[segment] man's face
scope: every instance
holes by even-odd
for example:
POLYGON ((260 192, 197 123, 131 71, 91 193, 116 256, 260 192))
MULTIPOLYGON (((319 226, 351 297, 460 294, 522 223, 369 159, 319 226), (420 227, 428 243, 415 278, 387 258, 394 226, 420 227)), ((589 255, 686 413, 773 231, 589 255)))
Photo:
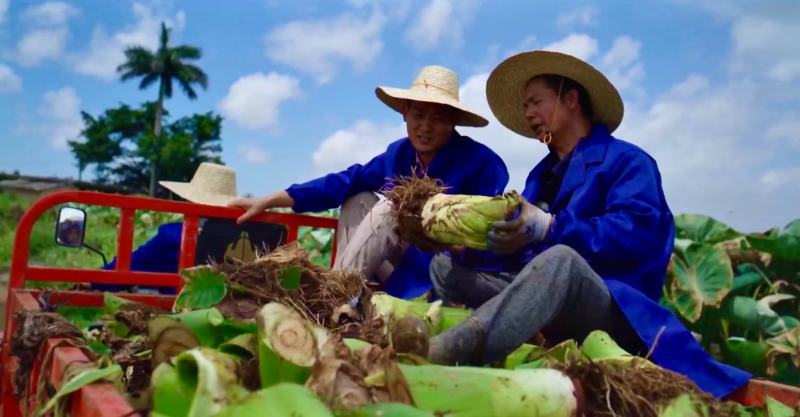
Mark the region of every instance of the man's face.
MULTIPOLYGON (((541 139, 549 131, 556 134, 566 123, 566 117, 568 113, 567 108, 559 108, 554 120, 554 114, 558 100, 557 93, 547 86, 547 85, 541 78, 533 78, 526 86, 523 92, 523 109, 525 118, 527 119, 530 127, 536 138, 541 139)), ((564 106, 564 103, 560 103, 559 106, 564 106)))
POLYGON ((453 109, 448 106, 442 104, 413 101, 409 101, 408 107, 404 117, 406 123, 408 136, 413 146, 418 153, 428 153, 435 152, 442 148, 448 141, 455 127, 454 121, 455 113, 453 109))

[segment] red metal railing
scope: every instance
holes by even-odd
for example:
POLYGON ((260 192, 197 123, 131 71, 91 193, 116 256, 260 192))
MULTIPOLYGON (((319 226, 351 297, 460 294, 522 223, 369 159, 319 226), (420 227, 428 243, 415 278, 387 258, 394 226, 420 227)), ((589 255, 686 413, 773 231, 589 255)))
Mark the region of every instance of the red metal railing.
MULTIPOLYGON (((179 269, 194 266, 199 217, 210 217, 234 219, 243 213, 240 209, 201 205, 140 197, 76 191, 49 194, 36 202, 24 213, 16 231, 9 280, 4 331, 1 347, 0 376, 1 417, 21 417, 21 404, 14 399, 11 381, 17 365, 9 353, 10 338, 13 331, 14 312, 40 309, 36 298, 40 291, 24 289, 27 280, 171 287, 179 290, 183 281, 177 273, 159 273, 130 271, 134 221, 137 210, 164 212, 180 214, 184 216, 179 263, 179 269), (41 267, 29 265, 30 234, 36 221, 48 210, 65 203, 73 203, 118 208, 120 212, 115 271, 41 267)), ((121 395, 110 384, 92 384, 74 395, 72 405, 72 416, 119 416, 132 411, 121 395)), ((336 229, 337 220, 333 218, 284 213, 265 212, 252 220, 283 224, 288 228, 286 242, 297 240, 299 226, 336 229)), ((61 373, 71 361, 86 359, 78 349, 66 347, 55 347, 51 369, 38 369, 34 372, 46 372, 51 383, 58 387, 61 382, 61 373)), ((65 301, 67 305, 90 306, 102 306, 102 293, 81 291, 63 291, 52 294, 49 302, 55 304, 65 301)), ((125 298, 171 309, 174 297, 165 295, 119 294, 125 298)), ((333 258, 336 248, 334 239, 333 258)))

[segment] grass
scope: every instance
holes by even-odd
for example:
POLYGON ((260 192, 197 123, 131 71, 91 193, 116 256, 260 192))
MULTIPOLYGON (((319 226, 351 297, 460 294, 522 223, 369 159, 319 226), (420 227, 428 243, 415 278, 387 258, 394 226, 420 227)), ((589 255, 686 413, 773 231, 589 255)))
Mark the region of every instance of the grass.
MULTIPOLYGON (((56 220, 58 208, 54 208, 44 213, 35 224, 30 236, 30 264, 42 266, 94 269, 102 268, 102 259, 99 255, 85 248, 70 248, 57 245, 54 239, 56 220)), ((110 263, 116 252, 117 229, 120 213, 116 208, 70 204, 70 206, 81 208, 87 212, 87 225, 85 242, 103 252, 110 263)), ((33 201, 0 191, 0 269, 9 268, 16 227, 25 210, 31 205, 33 201)), ((301 246, 308 250, 313 261, 325 267, 330 265, 332 237, 332 230, 321 229, 301 228, 299 235, 301 246)), ((180 221, 182 217, 176 214, 144 211, 136 211, 134 234, 134 249, 156 235, 159 225, 169 222, 180 221)), ((338 215, 338 210, 330 210, 318 215, 334 216, 338 215)))

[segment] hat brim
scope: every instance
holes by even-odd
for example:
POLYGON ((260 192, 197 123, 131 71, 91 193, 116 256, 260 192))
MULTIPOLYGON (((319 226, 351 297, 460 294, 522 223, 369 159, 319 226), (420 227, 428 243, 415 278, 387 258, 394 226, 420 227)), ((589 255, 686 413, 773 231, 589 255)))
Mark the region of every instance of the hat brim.
POLYGON ((457 113, 455 124, 460 126, 481 127, 488 125, 488 120, 458 101, 446 96, 434 93, 428 90, 410 90, 397 88, 378 86, 375 91, 377 97, 389 107, 402 114, 405 110, 405 102, 410 100, 414 101, 427 102, 447 105, 455 109, 457 113))
POLYGON ((225 206, 231 201, 237 197, 235 196, 224 195, 206 192, 193 187, 191 183, 166 181, 159 181, 160 185, 181 197, 193 203, 215 206, 225 206))
POLYGON ((486 89, 487 99, 491 110, 497 119, 505 126, 520 135, 533 138, 535 134, 531 129, 530 125, 523 112, 523 89, 530 79, 539 75, 552 74, 569 78, 580 84, 586 89, 591 101, 592 121, 604 124, 610 133, 617 129, 623 119, 624 107, 619 92, 602 73, 586 62, 567 54, 547 51, 534 51, 519 54, 506 59, 493 70, 488 79, 486 89))

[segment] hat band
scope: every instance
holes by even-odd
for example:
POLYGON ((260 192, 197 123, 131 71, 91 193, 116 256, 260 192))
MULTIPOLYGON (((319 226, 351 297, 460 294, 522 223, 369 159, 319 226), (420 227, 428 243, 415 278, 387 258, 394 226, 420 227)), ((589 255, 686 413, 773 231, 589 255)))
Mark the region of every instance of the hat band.
POLYGON ((416 82, 412 84, 412 88, 421 86, 427 89, 431 88, 436 89, 444 93, 451 98, 458 100, 458 97, 453 95, 452 90, 440 86, 423 81, 424 82, 416 82))

